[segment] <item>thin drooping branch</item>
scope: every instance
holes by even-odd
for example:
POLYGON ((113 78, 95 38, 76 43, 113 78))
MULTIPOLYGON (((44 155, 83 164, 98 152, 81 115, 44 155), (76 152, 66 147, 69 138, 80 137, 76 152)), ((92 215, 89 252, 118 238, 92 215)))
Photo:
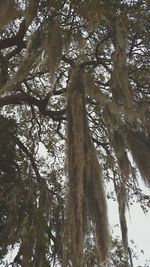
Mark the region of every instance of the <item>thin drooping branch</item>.
POLYGON ((31 152, 30 154, 30 152, 25 145, 21 142, 19 138, 15 137, 14 138, 16 142, 16 143, 20 149, 24 152, 29 159, 31 163, 33 168, 36 175, 36 176, 38 183, 42 184, 46 182, 45 181, 44 178, 43 180, 39 172, 33 156, 31 152))
POLYGON ((44 180, 42 176, 41 176, 37 166, 34 158, 32 154, 28 149, 21 141, 19 138, 15 137, 14 138, 16 142, 16 143, 21 150, 23 151, 30 161, 36 176, 37 182, 40 186, 42 189, 42 187, 48 191, 49 192, 53 194, 54 194, 53 190, 49 189, 46 183, 45 178, 44 180))

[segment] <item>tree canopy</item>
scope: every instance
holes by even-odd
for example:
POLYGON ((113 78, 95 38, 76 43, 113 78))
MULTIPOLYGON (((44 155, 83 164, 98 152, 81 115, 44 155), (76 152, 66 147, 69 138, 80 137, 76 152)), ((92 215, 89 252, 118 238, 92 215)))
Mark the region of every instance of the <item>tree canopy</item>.
POLYGON ((149 45, 150 11, 149 0, 79 0, 1 0, 0 5, 0 185, 0 259, 2 263, 9 250, 17 245, 19 251, 10 266, 36 267, 57 266, 89 267, 132 266, 132 255, 128 242, 128 230, 125 213, 134 199, 138 202, 145 211, 150 207, 150 198, 141 191, 138 180, 141 176, 146 186, 150 187, 150 94, 149 85, 150 81, 149 70, 150 49, 149 45), (117 200, 122 238, 122 246, 111 237, 107 207, 107 201, 110 197, 117 200), (113 252, 114 246, 117 252, 113 252))

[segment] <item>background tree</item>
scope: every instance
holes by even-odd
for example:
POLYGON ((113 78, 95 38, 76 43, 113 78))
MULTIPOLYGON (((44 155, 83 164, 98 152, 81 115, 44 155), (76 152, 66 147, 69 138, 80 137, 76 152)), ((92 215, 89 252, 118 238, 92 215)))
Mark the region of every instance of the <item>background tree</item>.
MULTIPOLYGON (((16 0, 0 2, 0 93, 1 123, 0 146, 1 151, 0 166, 0 174, 1 202, 0 211, 2 218, 0 223, 1 249, 1 260, 5 256, 10 246, 19 245, 19 251, 11 266, 34 266, 38 267, 55 265, 80 267, 85 266, 114 266, 115 260, 111 251, 111 238, 109 232, 107 213, 106 197, 111 197, 106 190, 109 183, 113 184, 118 206, 124 252, 119 264, 123 266, 132 265, 132 258, 129 250, 126 217, 125 212, 134 197, 139 201, 142 207, 146 210, 149 204, 149 197, 144 195, 138 185, 138 170, 146 185, 150 186, 150 114, 149 103, 150 99, 149 84, 149 4, 147 0, 129 1, 107 1, 89 0, 83 1, 16 0)), ((119 248, 120 243, 113 242, 119 248)))

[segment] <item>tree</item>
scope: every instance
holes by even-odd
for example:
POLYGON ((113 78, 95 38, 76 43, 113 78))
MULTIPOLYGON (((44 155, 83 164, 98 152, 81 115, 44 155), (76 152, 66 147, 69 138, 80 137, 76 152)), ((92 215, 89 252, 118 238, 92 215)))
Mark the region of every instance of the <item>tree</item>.
POLYGON ((117 0, 113 1, 93 0, 80 1, 76 0, 50 0, 8 0, 0 2, 0 92, 1 124, 0 147, 3 151, 0 158, 1 196, 2 201, 0 208, 2 219, 0 224, 1 248, 1 259, 5 256, 10 246, 19 245, 19 251, 11 266, 34 266, 38 267, 55 265, 79 267, 86 266, 112 266, 113 258, 111 254, 111 240, 108 223, 106 198, 111 197, 105 188, 104 184, 113 184, 118 206, 124 251, 123 262, 118 266, 125 266, 132 265, 132 259, 129 250, 126 218, 125 212, 134 196, 146 210, 149 203, 149 197, 144 195, 140 190, 138 183, 139 172, 146 185, 150 186, 150 114, 149 103, 150 99, 149 84, 149 4, 146 0, 129 1, 117 0), (42 156, 39 152, 41 147, 46 151, 42 156), (7 226, 8 237, 3 229, 7 226))

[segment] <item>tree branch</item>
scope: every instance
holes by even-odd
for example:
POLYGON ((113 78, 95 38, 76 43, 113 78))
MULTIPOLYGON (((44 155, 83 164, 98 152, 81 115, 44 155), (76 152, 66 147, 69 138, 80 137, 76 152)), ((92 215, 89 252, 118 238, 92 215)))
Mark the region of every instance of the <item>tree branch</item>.
POLYGON ((20 25, 20 27, 18 33, 14 36, 10 38, 5 39, 0 41, 0 50, 3 49, 14 46, 19 46, 24 44, 23 39, 25 35, 27 28, 25 20, 24 19, 20 25))
POLYGON ((17 93, 19 94, 8 95, 0 98, 0 107, 13 104, 13 105, 26 104, 24 103, 31 105, 35 105, 33 106, 39 107, 38 108, 42 115, 47 116, 48 116, 52 119, 57 121, 64 120, 65 120, 64 113, 65 115, 65 109, 57 111, 54 111, 47 109, 47 95, 45 99, 41 100, 38 99, 26 93, 17 93))

